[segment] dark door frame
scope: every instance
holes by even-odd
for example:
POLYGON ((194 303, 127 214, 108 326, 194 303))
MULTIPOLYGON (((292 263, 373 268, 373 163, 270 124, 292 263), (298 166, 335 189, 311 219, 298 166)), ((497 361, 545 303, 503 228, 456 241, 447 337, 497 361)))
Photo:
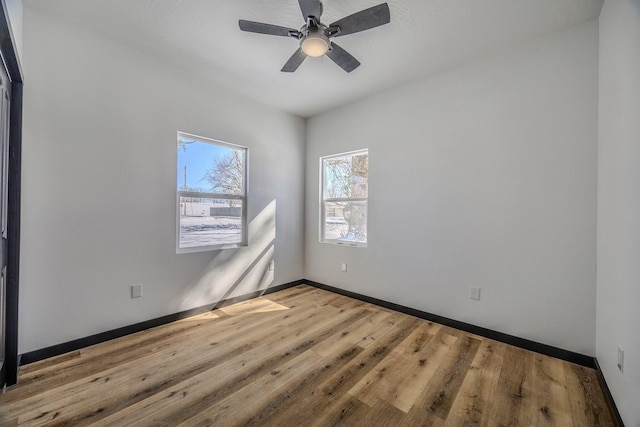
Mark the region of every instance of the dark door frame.
POLYGON ((21 180, 22 130, 22 105, 23 85, 22 74, 14 42, 12 38, 7 14, 3 4, 0 11, 0 52, 4 66, 11 82, 10 116, 9 131, 9 158, 7 230, 8 252, 7 266, 5 322, 5 362, 0 377, 0 385, 14 385, 17 381, 18 361, 18 308, 19 284, 20 220, 21 180))

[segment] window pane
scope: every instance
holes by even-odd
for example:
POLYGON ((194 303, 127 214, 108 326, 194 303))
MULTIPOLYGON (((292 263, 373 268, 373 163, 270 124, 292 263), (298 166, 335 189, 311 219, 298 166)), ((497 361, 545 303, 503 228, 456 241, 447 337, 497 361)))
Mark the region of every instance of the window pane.
POLYGON ((179 197, 179 217, 180 225, 179 248, 184 248, 242 243, 242 200, 196 198, 190 197, 179 197))
POLYGON ((242 195, 244 191, 244 177, 245 149, 229 146, 224 146, 192 139, 184 135, 180 135, 178 139, 178 161, 177 190, 182 191, 192 191, 238 195, 242 195))
POLYGON ((211 139, 178 132, 177 137, 177 186, 179 201, 177 224, 177 253, 221 249, 225 247, 234 247, 247 244, 247 222, 245 217, 247 189, 246 185, 247 169, 247 148, 211 139))
POLYGON ((364 198, 368 197, 368 153, 349 155, 324 159, 323 163, 324 171, 324 198, 364 198))
POLYGON ((367 241, 367 201, 359 201, 357 202, 325 202, 324 207, 324 239, 363 243, 367 241))

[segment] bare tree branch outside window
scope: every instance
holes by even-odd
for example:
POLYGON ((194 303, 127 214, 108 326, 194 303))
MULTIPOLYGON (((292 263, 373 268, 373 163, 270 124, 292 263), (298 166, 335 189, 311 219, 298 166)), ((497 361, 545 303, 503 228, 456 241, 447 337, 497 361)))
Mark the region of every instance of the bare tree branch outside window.
MULTIPOLYGON (((212 166, 208 169, 201 181, 207 182, 210 186, 212 192, 216 193, 220 193, 238 195, 242 194, 243 176, 243 160, 242 153, 236 149, 223 156, 215 159, 212 166)), ((229 200, 229 206, 233 207, 238 205, 238 200, 229 200)))

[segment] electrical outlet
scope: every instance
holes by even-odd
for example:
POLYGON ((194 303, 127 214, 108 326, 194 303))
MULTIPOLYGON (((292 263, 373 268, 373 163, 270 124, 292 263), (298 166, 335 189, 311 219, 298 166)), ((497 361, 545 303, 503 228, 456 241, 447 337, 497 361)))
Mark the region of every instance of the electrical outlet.
POLYGON ((341 271, 343 272, 347 272, 347 263, 342 263, 341 266, 341 271))
POLYGON ((275 261, 273 260, 272 259, 269 263, 269 265, 268 270, 272 272, 275 270, 275 261))
POLYGON ((618 353, 617 362, 617 366, 621 373, 622 371, 623 373, 624 365, 624 351, 619 345, 618 347, 618 353))
POLYGON ((480 300, 481 287, 471 287, 470 294, 470 299, 476 300, 480 300))
POLYGON ((131 285, 131 298, 141 298, 142 296, 142 284, 133 284, 135 285, 131 285))

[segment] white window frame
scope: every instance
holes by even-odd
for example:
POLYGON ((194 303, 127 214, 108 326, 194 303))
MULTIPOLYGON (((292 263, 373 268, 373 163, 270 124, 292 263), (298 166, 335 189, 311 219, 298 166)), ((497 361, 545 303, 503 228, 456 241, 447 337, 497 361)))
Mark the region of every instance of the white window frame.
MULTIPOLYGON (((176 211, 176 253, 179 254, 210 251, 248 246, 247 208, 248 180, 249 148, 243 146, 200 136, 183 132, 177 132, 177 141, 182 137, 199 142, 242 151, 243 153, 243 191, 241 195, 220 193, 185 191, 179 190, 176 185, 176 201, 175 205, 176 211), (241 200, 241 238, 239 243, 232 243, 216 245, 208 245, 180 248, 180 197, 188 197, 212 199, 233 200, 241 200)), ((176 156, 176 168, 174 176, 178 177, 178 162, 176 156)))
POLYGON ((369 157, 369 150, 367 148, 357 150, 324 156, 320 156, 319 163, 320 174, 319 203, 320 208, 319 241, 322 243, 334 244, 343 246, 358 247, 366 248, 368 243, 368 226, 369 222, 368 217, 368 187, 367 190, 367 197, 335 198, 325 198, 325 170, 324 161, 349 156, 353 156, 365 154, 369 157), (325 238, 325 225, 326 203, 332 202, 367 202, 367 241, 363 242, 357 242, 325 238))

